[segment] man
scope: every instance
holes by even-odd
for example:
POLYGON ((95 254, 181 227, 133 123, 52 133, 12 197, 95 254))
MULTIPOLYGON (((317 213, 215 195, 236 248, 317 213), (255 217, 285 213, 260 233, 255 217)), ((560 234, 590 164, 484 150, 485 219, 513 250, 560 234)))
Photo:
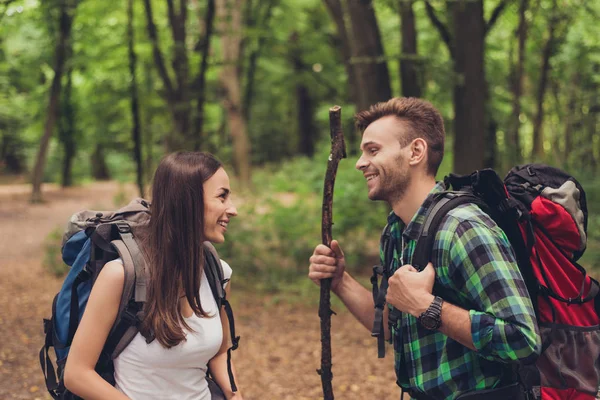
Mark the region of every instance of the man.
MULTIPOLYGON (((450 211, 443 219, 433 245, 432 261, 421 273, 410 265, 419 231, 435 194, 446 189, 442 183, 436 183, 435 176, 443 157, 445 132, 441 115, 430 103, 416 98, 395 98, 356 114, 356 125, 363 133, 361 148, 362 154, 355 166, 366 178, 369 199, 386 201, 393 210, 388 217, 393 244, 395 248, 386 300, 390 311, 402 313, 390 331, 394 347, 397 383, 414 398, 451 400, 475 391, 502 387, 514 379, 506 363, 533 362, 542 348, 533 308, 525 284, 516 264, 514 253, 505 235, 492 219, 473 204, 462 205, 450 211), (460 300, 453 304, 432 293, 434 282, 460 300), (432 326, 430 317, 426 325, 421 317, 425 312, 438 323, 432 326)), ((330 248, 319 244, 310 259, 309 278, 318 284, 320 279, 332 278, 332 290, 369 331, 374 323, 374 302, 371 293, 346 272, 344 254, 338 242, 333 240, 330 248)))

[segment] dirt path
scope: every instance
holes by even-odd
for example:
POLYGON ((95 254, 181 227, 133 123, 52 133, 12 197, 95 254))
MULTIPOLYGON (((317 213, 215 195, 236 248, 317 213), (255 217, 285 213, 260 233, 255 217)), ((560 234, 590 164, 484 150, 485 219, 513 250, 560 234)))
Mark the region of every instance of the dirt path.
MULTIPOLYGON (((46 393, 37 355, 43 342, 41 320, 49 315, 52 298, 59 289, 62 281, 53 277, 43 269, 41 264, 44 254, 43 243, 48 234, 57 228, 62 228, 72 213, 84 208, 111 209, 115 207, 113 199, 120 196, 133 197, 135 189, 108 182, 64 190, 48 185, 44 187, 46 203, 41 205, 28 204, 29 187, 25 185, 0 186, 0 339, 0 399, 51 399, 46 393)), ((314 308, 276 304, 251 292, 233 291, 233 301, 237 328, 242 337, 239 350, 233 354, 245 400, 305 400, 322 398, 320 379, 315 372, 320 363, 319 321, 314 308)), ((339 315, 333 317, 332 331, 334 390, 337 400, 394 399, 399 397, 392 368, 393 358, 389 354, 385 360, 377 360, 375 343, 367 331, 344 310, 337 310, 339 315)))

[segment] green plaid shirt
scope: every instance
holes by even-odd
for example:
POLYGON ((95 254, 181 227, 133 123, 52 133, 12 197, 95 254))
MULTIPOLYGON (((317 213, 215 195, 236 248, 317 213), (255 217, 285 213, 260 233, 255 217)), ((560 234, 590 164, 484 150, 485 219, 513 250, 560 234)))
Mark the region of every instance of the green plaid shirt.
MULTIPOLYGON (((441 333, 430 331, 422 327, 412 315, 403 312, 392 330, 395 358, 395 367, 399 386, 421 392, 436 399, 450 400, 467 391, 496 387, 508 369, 506 364, 513 361, 531 362, 540 354, 541 342, 533 308, 525 284, 516 264, 514 253, 506 236, 493 220, 473 204, 464 204, 450 211, 443 219, 433 245, 432 261, 436 272, 436 282, 446 290, 456 295, 458 305, 468 310, 470 314, 472 337, 477 353, 441 333)), ((396 271, 401 265, 411 264, 416 242, 427 211, 433 200, 433 194, 445 190, 443 183, 438 183, 407 226, 392 212, 388 218, 395 247, 391 271, 396 271), (403 249, 401 258, 399 249, 403 249)))

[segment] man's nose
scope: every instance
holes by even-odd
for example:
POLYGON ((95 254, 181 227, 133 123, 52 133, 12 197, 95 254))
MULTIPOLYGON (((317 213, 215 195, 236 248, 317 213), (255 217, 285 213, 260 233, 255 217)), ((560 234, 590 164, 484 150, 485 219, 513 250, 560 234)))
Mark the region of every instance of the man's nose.
POLYGON ((367 167, 368 163, 364 158, 364 156, 361 156, 357 161, 355 165, 355 168, 358 170, 363 170, 367 167))

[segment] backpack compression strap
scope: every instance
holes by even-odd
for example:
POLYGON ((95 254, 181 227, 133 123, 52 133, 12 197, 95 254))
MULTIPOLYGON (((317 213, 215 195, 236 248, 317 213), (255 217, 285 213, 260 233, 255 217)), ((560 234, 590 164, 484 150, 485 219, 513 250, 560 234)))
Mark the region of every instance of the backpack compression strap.
POLYGON ((211 243, 205 241, 204 245, 205 251, 205 258, 206 262, 204 270, 212 292, 219 309, 223 307, 227 316, 232 346, 227 351, 227 369, 232 392, 237 392, 237 387, 235 383, 231 362, 231 352, 238 349, 240 337, 235 334, 235 323, 232 309, 230 304, 226 298, 226 293, 223 286, 229 279, 224 279, 222 266, 218 255, 215 249, 211 243))
POLYGON ((372 292, 374 303, 375 312, 373 328, 371 335, 377 338, 378 352, 378 358, 385 358, 385 339, 383 319, 383 313, 386 302, 386 297, 388 286, 388 281, 390 274, 390 269, 393 258, 393 253, 394 247, 391 238, 391 228, 388 223, 384 229, 380 241, 384 256, 383 265, 377 265, 373 267, 373 274, 371 278, 372 288, 372 292), (381 285, 378 287, 378 276, 382 275, 381 285))

